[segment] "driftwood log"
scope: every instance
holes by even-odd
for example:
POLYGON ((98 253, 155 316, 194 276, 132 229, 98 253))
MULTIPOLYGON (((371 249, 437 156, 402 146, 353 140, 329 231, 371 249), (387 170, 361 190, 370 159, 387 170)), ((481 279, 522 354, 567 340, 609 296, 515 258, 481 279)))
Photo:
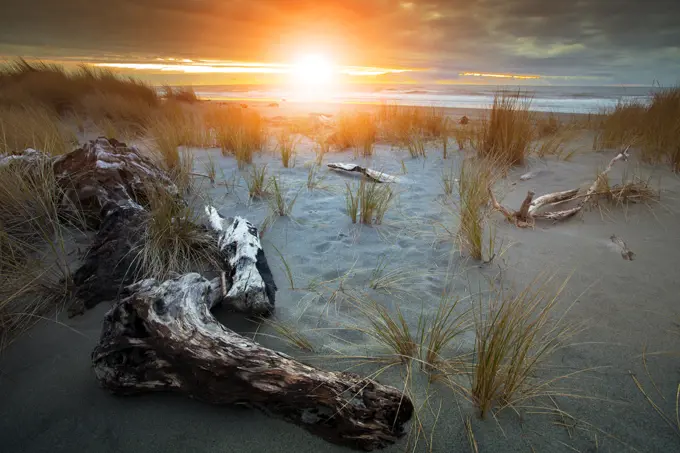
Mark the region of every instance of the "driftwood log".
POLYGON ((211 404, 238 404, 253 407, 296 424, 331 442, 362 450, 371 450, 392 444, 403 435, 405 423, 412 417, 414 407, 408 397, 398 390, 349 373, 323 371, 296 361, 290 357, 266 348, 229 330, 215 320, 209 309, 221 298, 220 289, 199 274, 189 274, 159 284, 156 280, 144 280, 128 288, 129 295, 118 302, 106 315, 100 340, 92 355, 94 372, 101 385, 116 395, 129 395, 155 391, 174 391, 211 404))
POLYGON ((205 210, 209 220, 210 226, 217 234, 217 243, 224 265, 220 279, 220 284, 224 301, 238 311, 266 316, 272 313, 274 309, 276 286, 259 239, 257 228, 245 219, 237 217, 225 228, 225 220, 213 206, 207 206, 205 210))
POLYGON ((534 199, 535 194, 532 190, 528 192, 519 210, 513 211, 499 204, 490 186, 488 189, 493 208, 502 213, 508 221, 519 227, 533 227, 536 219, 544 219, 556 221, 566 220, 581 211, 588 203, 596 193, 598 187, 617 161, 628 159, 630 155, 628 147, 613 158, 608 165, 598 176, 583 196, 579 195, 580 190, 578 188, 565 191, 546 194, 534 199), (578 200, 577 205, 568 209, 544 212, 539 211, 546 206, 553 206, 578 200))
POLYGON ((355 164, 337 163, 330 163, 326 166, 334 170, 349 172, 356 172, 360 173, 373 180, 380 183, 391 183, 398 182, 398 178, 394 176, 368 168, 363 167, 355 164))

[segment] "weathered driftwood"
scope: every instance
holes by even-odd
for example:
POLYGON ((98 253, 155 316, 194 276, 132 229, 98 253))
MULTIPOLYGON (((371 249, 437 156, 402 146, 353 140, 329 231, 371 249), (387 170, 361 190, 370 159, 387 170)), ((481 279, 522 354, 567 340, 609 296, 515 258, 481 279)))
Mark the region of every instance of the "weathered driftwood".
POLYGON ((606 168, 598 175, 596 179, 583 196, 579 196, 579 188, 564 191, 546 194, 534 199, 535 192, 529 190, 519 211, 513 211, 499 204, 490 186, 488 189, 493 208, 502 213, 508 221, 513 223, 519 227, 533 227, 536 219, 546 219, 556 221, 568 219, 582 210, 595 194, 602 178, 606 177, 615 162, 622 160, 627 160, 629 156, 629 146, 611 160, 606 168), (576 206, 566 209, 542 213, 538 211, 546 206, 554 206, 576 200, 579 200, 576 206))
POLYGON ((262 248, 257 229, 249 221, 237 216, 228 226, 224 226, 225 220, 213 206, 207 206, 205 210, 209 220, 210 226, 218 235, 218 247, 221 252, 224 265, 224 272, 220 279, 225 301, 239 311, 261 315, 267 315, 274 311, 276 286, 262 248))
POLYGON ((143 206, 148 200, 147 194, 150 189, 161 190, 178 197, 180 192, 164 171, 160 169, 149 159, 144 156, 136 149, 116 140, 100 137, 69 153, 54 159, 53 168, 68 199, 86 213, 93 226, 97 227, 107 213, 101 210, 105 205, 109 211, 115 205, 128 206, 132 203, 143 206))
POLYGON ((368 168, 362 167, 358 165, 354 164, 338 163, 330 163, 326 165, 333 170, 337 170, 349 172, 356 172, 360 173, 373 180, 380 183, 391 183, 398 182, 398 178, 394 176, 368 168))
POLYGON ((630 250, 625 242, 620 238, 613 234, 610 238, 613 243, 617 245, 620 249, 621 254, 623 259, 631 261, 634 260, 635 253, 630 250))
POLYGON ((409 398, 398 390, 349 373, 323 371, 296 361, 290 357, 266 348, 227 329, 214 319, 209 309, 220 296, 220 289, 198 274, 188 274, 160 284, 154 280, 145 280, 129 288, 129 296, 119 301, 106 315, 100 340, 92 355, 94 372, 101 385, 116 395, 129 395, 153 391, 174 391, 211 404, 240 404, 260 409, 268 414, 286 419, 331 442, 363 450, 371 450, 392 444, 404 434, 404 425, 412 416, 413 406, 409 398))

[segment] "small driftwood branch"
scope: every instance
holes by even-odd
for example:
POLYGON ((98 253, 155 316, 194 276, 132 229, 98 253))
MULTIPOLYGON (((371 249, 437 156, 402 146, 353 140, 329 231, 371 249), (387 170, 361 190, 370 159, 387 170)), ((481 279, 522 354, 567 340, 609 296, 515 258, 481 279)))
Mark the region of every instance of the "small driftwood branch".
POLYGON ((393 183, 398 182, 398 178, 394 176, 368 168, 362 167, 358 165, 354 164, 338 163, 330 163, 326 165, 333 170, 337 170, 349 172, 356 172, 360 173, 373 180, 380 183, 393 183))
POLYGON ((366 451, 388 446, 403 436, 405 423, 412 417, 414 408, 410 399, 399 390, 350 373, 325 371, 303 364, 286 355, 266 348, 227 329, 214 318, 210 310, 219 288, 198 274, 189 274, 161 283, 154 280, 144 280, 127 288, 126 297, 117 302, 105 317, 100 340, 92 354, 93 369, 98 380, 103 387, 117 395, 131 395, 155 391, 172 391, 210 404, 223 405, 236 404, 249 406, 298 425, 330 442, 366 451))
POLYGON ((491 202, 493 207, 504 215, 506 219, 519 227, 531 227, 535 224, 535 219, 546 219, 556 221, 561 221, 569 218, 580 212, 595 194, 602 178, 606 177, 614 164, 620 160, 627 160, 630 155, 628 146, 611 160, 606 168, 598 175, 596 179, 583 196, 579 196, 579 188, 546 194, 534 199, 534 191, 529 191, 518 211, 513 211, 499 204, 496 199, 490 186, 489 191, 491 202), (541 213, 539 210, 547 206, 552 206, 577 200, 579 199, 578 204, 574 207, 562 210, 541 213))
POLYGON ((269 315, 274 311, 276 286, 260 242, 257 228, 245 219, 237 217, 225 228, 225 220, 213 206, 206 206, 205 211, 209 218, 210 227, 218 234, 218 247, 222 254, 222 259, 225 267, 222 282, 223 293, 226 289, 225 302, 239 311, 260 315, 269 315))

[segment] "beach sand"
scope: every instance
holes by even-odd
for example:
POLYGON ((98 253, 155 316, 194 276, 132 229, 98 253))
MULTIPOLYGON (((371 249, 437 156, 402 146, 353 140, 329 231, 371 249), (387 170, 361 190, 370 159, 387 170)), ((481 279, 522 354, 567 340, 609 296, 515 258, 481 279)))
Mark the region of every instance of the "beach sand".
MULTIPOLYGON (((429 146, 427 159, 412 159, 406 151, 379 144, 372 159, 355 159, 351 151, 328 153, 323 161, 359 163, 400 177, 393 187, 397 198, 380 226, 353 225, 345 212, 345 185, 360 179, 321 168, 324 189, 307 190, 308 168, 314 160, 313 143, 305 138, 298 144, 295 168, 284 168, 272 147, 255 158, 257 166, 266 164, 270 175, 279 175, 291 198, 299 192, 291 217, 279 217, 264 231, 263 246, 279 289, 276 302, 276 319, 298 326, 311 340, 317 351, 307 354, 274 337, 277 332, 221 308, 215 315, 228 327, 315 366, 369 375, 382 367, 349 358, 390 353, 354 328, 367 323, 342 297, 331 300, 334 289, 364 291, 390 308, 397 304, 415 331, 420 314, 433 312, 447 284, 461 300, 458 311, 469 309, 491 282, 512 289, 522 289, 543 271, 554 276, 555 289, 571 274, 556 315, 568 311, 566 319, 583 327, 546 365, 545 376, 579 373, 555 386, 582 397, 555 396, 555 402, 575 419, 568 420, 534 407, 540 403, 526 400, 518 414, 510 408, 483 421, 476 417, 473 405, 439 381, 431 384, 415 364, 407 386, 422 411, 424 433, 414 451, 452 452, 470 449, 463 420, 469 416, 480 452, 575 451, 634 451, 667 452, 680 450, 680 438, 660 419, 635 386, 629 372, 636 373, 653 399, 674 419, 676 390, 680 377, 676 355, 649 355, 647 366, 663 399, 648 381, 641 357, 642 352, 680 351, 679 268, 680 179, 665 167, 639 164, 634 154, 630 162, 617 163, 609 177, 616 184, 624 172, 637 168, 662 188, 660 204, 595 209, 562 223, 539 222, 534 229, 519 229, 509 224, 496 212, 493 216, 499 252, 490 265, 468 260, 437 224, 456 231, 457 217, 442 205, 441 171, 453 165, 457 170, 466 152, 452 151, 445 161, 437 144, 429 146), (404 269, 407 280, 391 293, 368 288, 375 268, 383 260, 389 270, 404 269), (635 253, 634 261, 623 260, 610 235, 621 237, 635 253), (278 251, 282 254, 293 275, 293 290, 278 251)), ((212 406, 165 394, 115 398, 99 387, 90 368, 90 354, 98 340, 102 318, 109 306, 103 304, 73 320, 63 316, 43 321, 9 347, 0 358, 0 450, 4 452, 222 452, 346 452, 290 424, 245 408, 212 406)), ((587 134, 569 144, 578 150, 570 162, 531 158, 525 167, 513 169, 496 190, 506 206, 518 208, 529 189, 542 193, 590 186, 596 174, 618 151, 591 152, 592 137, 587 134), (534 178, 522 182, 518 176, 535 169, 534 178)), ((211 203, 226 217, 244 216, 258 226, 270 215, 266 201, 249 201, 245 180, 248 170, 238 171, 235 160, 215 150, 193 150, 196 173, 212 158, 217 167, 218 180, 228 184, 212 187, 205 179, 196 179, 211 203)), ((375 379, 404 389, 405 367, 392 365, 375 379)), ((460 353, 470 353, 475 346, 472 330, 455 341, 460 353)), ((406 451, 407 438, 385 451, 406 451)))

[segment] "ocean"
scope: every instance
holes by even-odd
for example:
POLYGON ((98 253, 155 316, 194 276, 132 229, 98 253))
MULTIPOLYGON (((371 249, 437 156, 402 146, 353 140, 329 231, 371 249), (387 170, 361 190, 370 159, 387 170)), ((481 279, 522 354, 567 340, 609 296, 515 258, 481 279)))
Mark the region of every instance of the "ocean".
POLYGON ((597 113, 613 107, 620 102, 647 102, 658 88, 648 87, 604 86, 523 86, 519 88, 506 86, 475 85, 414 87, 358 87, 340 92, 326 93, 319 91, 312 93, 259 86, 230 86, 194 86, 195 91, 201 98, 226 101, 305 102, 315 101, 337 103, 389 103, 416 106, 429 106, 453 108, 487 108, 491 106, 494 94, 500 90, 515 92, 519 90, 531 98, 531 110, 535 111, 567 113, 597 113))

